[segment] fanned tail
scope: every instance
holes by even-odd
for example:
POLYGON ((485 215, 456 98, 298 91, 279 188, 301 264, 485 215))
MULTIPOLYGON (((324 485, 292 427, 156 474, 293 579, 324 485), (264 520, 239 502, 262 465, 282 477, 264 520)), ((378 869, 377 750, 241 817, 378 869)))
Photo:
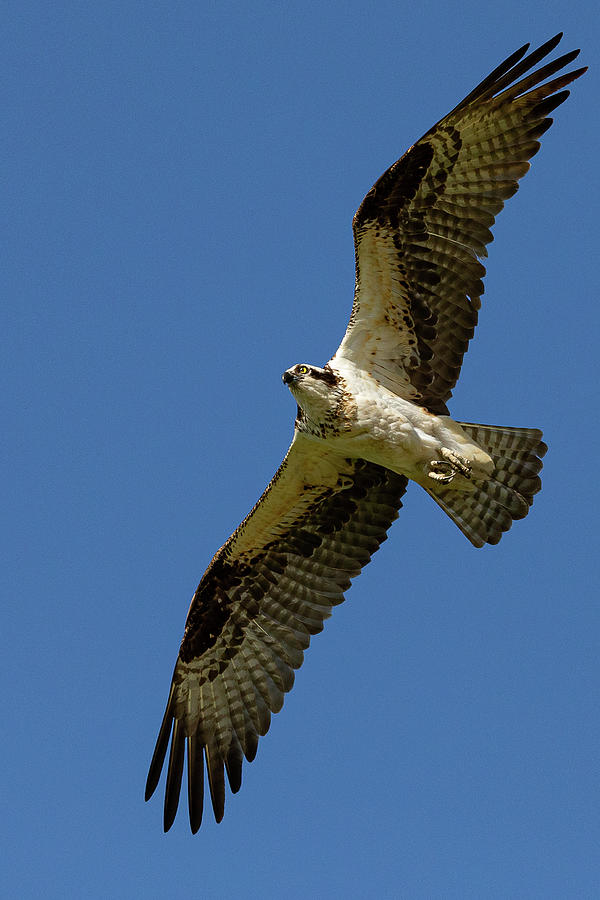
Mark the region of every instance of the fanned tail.
POLYGON ((540 430, 534 429, 491 426, 460 422, 460 426, 474 441, 493 458, 495 469, 488 481, 475 481, 475 491, 461 491, 454 489, 451 484, 425 489, 456 524, 475 547, 482 547, 485 543, 496 544, 512 524, 513 520, 524 518, 532 505, 534 495, 542 488, 539 473, 542 467, 542 458, 547 450, 540 430))

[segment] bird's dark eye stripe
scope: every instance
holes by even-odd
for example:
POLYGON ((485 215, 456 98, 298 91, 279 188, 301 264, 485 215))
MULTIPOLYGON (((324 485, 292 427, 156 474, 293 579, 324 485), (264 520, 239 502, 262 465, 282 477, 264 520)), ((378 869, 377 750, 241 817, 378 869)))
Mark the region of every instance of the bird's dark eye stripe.
POLYGON ((311 369, 311 375, 315 378, 325 381, 329 385, 334 387, 337 383, 337 377, 333 371, 327 365, 323 370, 315 369, 311 369))

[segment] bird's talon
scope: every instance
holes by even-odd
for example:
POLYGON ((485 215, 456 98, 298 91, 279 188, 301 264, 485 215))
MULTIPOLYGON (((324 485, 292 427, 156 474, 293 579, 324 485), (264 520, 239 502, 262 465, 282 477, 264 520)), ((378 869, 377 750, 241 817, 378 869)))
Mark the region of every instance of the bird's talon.
POLYGON ((443 458, 438 460, 433 460, 430 464, 430 468, 428 475, 430 478, 442 484, 447 484, 451 482, 455 475, 460 474, 469 479, 471 476, 471 466, 465 459, 449 449, 441 447, 440 454, 443 458))
POLYGON ((442 484, 446 484, 450 482, 454 476, 454 473, 446 474, 442 472, 431 471, 427 474, 431 479, 436 481, 442 484))

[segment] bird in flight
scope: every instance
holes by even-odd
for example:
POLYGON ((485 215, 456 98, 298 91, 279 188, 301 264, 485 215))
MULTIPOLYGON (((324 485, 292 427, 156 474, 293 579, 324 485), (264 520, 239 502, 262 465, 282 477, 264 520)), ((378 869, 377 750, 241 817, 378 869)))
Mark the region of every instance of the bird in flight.
POLYGON ((561 71, 578 56, 578 49, 538 65, 560 43, 561 33, 530 53, 528 44, 513 53, 392 165, 367 193, 353 220, 357 280, 350 320, 339 348, 326 365, 297 364, 282 375, 298 406, 293 439, 282 464, 254 508, 214 556, 193 596, 147 781, 146 800, 156 791, 169 745, 164 811, 164 831, 170 829, 177 811, 186 758, 189 823, 195 834, 203 818, 205 767, 216 822, 224 815, 226 773, 232 793, 240 789, 243 759, 252 761, 273 713, 280 710, 311 639, 385 538, 410 479, 425 489, 475 547, 497 543, 514 520, 525 517, 541 485, 539 476, 545 447, 540 430, 456 422, 446 408, 477 322, 490 230, 506 199, 513 195, 552 120, 547 116, 569 96, 565 87, 586 70, 561 71))

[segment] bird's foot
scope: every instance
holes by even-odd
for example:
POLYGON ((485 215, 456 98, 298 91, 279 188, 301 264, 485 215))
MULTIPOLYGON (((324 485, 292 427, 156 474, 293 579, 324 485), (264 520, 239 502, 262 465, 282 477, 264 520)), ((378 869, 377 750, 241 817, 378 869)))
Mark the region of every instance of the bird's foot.
POLYGON ((443 459, 433 460, 430 464, 430 468, 427 474, 433 480, 441 484, 449 484, 457 474, 462 475, 469 480, 471 476, 471 466, 464 458, 449 449, 442 447, 439 452, 443 459))

